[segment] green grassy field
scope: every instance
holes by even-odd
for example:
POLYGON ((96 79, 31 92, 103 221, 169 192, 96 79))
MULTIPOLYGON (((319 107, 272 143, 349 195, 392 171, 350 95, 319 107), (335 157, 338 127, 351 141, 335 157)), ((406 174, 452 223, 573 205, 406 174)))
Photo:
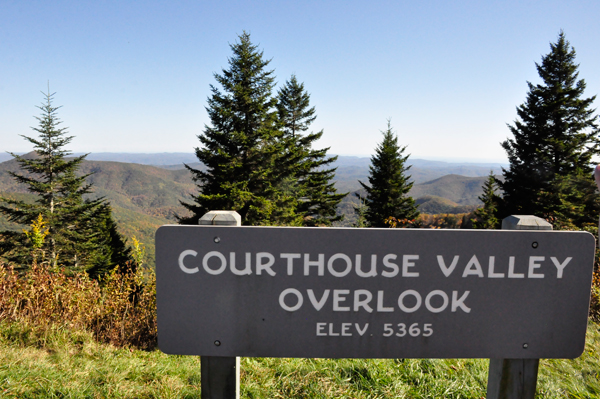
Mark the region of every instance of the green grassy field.
MULTIPOLYGON (((41 334, 21 325, 2 323, 0 327, 0 398, 200 398, 200 358, 188 356, 169 356, 157 351, 148 352, 99 344, 87 333, 79 333, 57 328, 41 334)), ((488 361, 484 359, 403 359, 377 360, 351 359, 303 359, 241 358, 241 385, 243 398, 484 398, 486 390, 488 361)), ((538 381, 538 398, 600 398, 600 325, 590 322, 585 352, 580 358, 572 360, 541 360, 538 381)))

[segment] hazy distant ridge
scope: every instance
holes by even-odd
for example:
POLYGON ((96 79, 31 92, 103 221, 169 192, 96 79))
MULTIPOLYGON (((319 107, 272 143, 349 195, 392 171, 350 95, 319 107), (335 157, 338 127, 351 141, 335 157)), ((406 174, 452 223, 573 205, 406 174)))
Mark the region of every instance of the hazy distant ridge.
MULTIPOLYGON (((197 187, 192 181, 190 173, 181 166, 163 167, 172 164, 175 159, 184 162, 195 161, 194 155, 185 154, 159 154, 154 158, 149 154, 116 154, 104 153, 100 156, 109 160, 98 161, 93 153, 81 164, 80 173, 93 173, 89 179, 93 186, 95 196, 104 196, 111 202, 116 220, 124 234, 130 239, 134 234, 145 244, 150 258, 148 263, 153 264, 154 246, 154 234, 157 227, 163 224, 174 223, 174 213, 185 212, 184 208, 180 205, 180 201, 190 201, 190 195, 196 193, 197 187), (163 162, 162 167, 140 164, 143 162, 163 162), (119 162, 115 160, 133 159, 140 162, 119 162)), ((413 160, 413 167, 410 172, 416 182, 410 194, 416 198, 422 212, 431 213, 467 211, 479 203, 477 198, 482 192, 482 186, 490 169, 500 171, 496 164, 485 165, 477 164, 455 164, 446 162, 419 160, 413 160), (452 174, 456 169, 469 176, 452 174)), ((345 213, 349 223, 354 215, 353 207, 356 197, 352 194, 359 188, 358 179, 367 182, 369 158, 348 157, 342 156, 337 163, 338 171, 335 179, 337 187, 343 192, 352 192, 340 205, 339 211, 345 213)), ((0 195, 16 196, 22 199, 33 198, 22 186, 17 184, 7 171, 19 171, 18 164, 13 159, 0 163, 0 195)), ((0 216, 0 228, 21 228, 9 224, 0 216)), ((189 162, 196 167, 201 166, 196 162, 189 162)))
MULTIPOLYGON (((506 165, 498 163, 462 162, 449 162, 419 159, 409 159, 408 164, 413 166, 409 172, 413 181, 418 184, 434 180, 443 176, 452 174, 470 177, 487 176, 492 170, 494 174, 501 174, 501 167, 506 165)), ((196 168, 202 168, 194 153, 90 153, 87 158, 88 161, 108 161, 152 165, 171 170, 184 169, 184 163, 196 168)), ((358 180, 365 182, 369 173, 370 157, 345 156, 341 155, 332 166, 337 168, 335 180, 337 189, 343 192, 355 191, 360 188, 358 180)))

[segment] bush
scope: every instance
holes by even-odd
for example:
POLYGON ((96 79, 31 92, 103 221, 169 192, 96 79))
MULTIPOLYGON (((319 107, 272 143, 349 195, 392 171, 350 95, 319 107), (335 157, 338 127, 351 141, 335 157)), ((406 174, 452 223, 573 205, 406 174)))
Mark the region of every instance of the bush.
POLYGON ((141 271, 120 273, 116 269, 99 280, 94 280, 84 273, 68 276, 58 270, 54 270, 45 266, 35 265, 27 272, 20 275, 13 268, 0 265, 0 322, 14 322, 26 325, 40 333, 58 328, 67 328, 74 331, 84 331, 92 333, 97 341, 112 344, 116 346, 128 346, 144 349, 153 349, 156 345, 156 286, 154 273, 141 271))
POLYGON ((590 308, 589 316, 594 322, 600 323, 600 268, 598 267, 598 263, 596 263, 595 271, 593 276, 592 289, 590 308))

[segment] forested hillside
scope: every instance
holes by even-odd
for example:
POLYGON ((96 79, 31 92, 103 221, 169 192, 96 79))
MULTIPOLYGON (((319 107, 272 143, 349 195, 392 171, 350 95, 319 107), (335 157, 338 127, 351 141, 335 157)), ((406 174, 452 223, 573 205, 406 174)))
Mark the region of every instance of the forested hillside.
MULTIPOLYGON (((424 183, 450 174, 454 174, 469 177, 480 177, 487 176, 491 171, 495 174, 500 174, 503 164, 495 163, 449 162, 409 158, 406 164, 412 166, 408 173, 416 184, 424 183)), ((90 153, 86 159, 92 161, 111 161, 149 165, 170 170, 184 170, 184 163, 196 169, 203 169, 204 167, 192 153, 159 153, 155 154, 111 153, 90 153)), ((342 192, 357 191, 360 187, 358 180, 365 181, 368 175, 371 161, 369 157, 347 156, 339 155, 337 159, 331 166, 336 168, 335 181, 336 188, 342 192)))
MULTIPOLYGON (((414 198, 419 206, 418 208, 421 213, 431 214, 448 213, 452 214, 467 213, 472 211, 482 204, 478 197, 482 195, 483 191, 482 187, 487 177, 470 177, 451 174, 430 181, 414 185, 408 194, 414 198)), ((345 225, 352 225, 357 217, 354 213, 354 208, 360 203, 356 194, 363 196, 365 195, 364 190, 357 190, 350 193, 340 204, 339 211, 346 215, 345 225)))
MULTIPOLYGON (((123 162, 87 160, 82 162, 79 173, 84 174, 93 173, 87 180, 93 184, 94 196, 105 196, 112 205, 115 219, 118 223, 120 231, 130 240, 135 235, 147 248, 148 263, 154 265, 154 232, 158 226, 175 222, 174 214, 184 213, 185 209, 180 206, 179 200, 187 200, 196 189, 187 170, 179 166, 170 168, 123 162)), ((482 192, 481 187, 486 177, 470 177, 454 175, 447 175, 429 182, 414 184, 411 194, 416 200, 422 213, 461 213, 470 211, 479 203, 477 198, 482 192)), ((358 189, 358 178, 365 179, 368 172, 367 158, 349 157, 339 157, 335 183, 339 186, 358 189)), ((424 176, 441 174, 449 170, 462 170, 471 175, 490 171, 485 166, 417 160, 411 171, 412 175, 424 176)), ((0 194, 20 199, 31 197, 23 186, 19 186, 7 172, 19 169, 17 164, 13 159, 0 163, 0 194)), ((354 204, 358 202, 352 192, 339 206, 338 212, 346 215, 345 225, 350 225, 354 219, 354 204)), ((10 225, 0 216, 0 228, 21 229, 16 225, 10 225)), ((155 162, 167 162, 173 159, 159 153, 155 162)), ((154 160, 146 153, 143 159, 149 162, 154 160)), ((116 158, 120 154, 113 154, 111 158, 116 158)))
MULTIPOLYGON (((93 174, 88 178, 88 182, 93 184, 93 197, 106 197, 112 205, 115 219, 121 232, 130 240, 134 235, 146 246, 149 265, 154 265, 154 234, 158 226, 175 222, 174 214, 186 212, 179 204, 179 200, 185 200, 194 191, 195 187, 187 170, 168 170, 146 165, 116 162, 90 161, 83 161, 78 174, 93 174)), ((21 199, 29 198, 33 201, 33 196, 27 193, 24 187, 17 184, 8 172, 18 170, 18 164, 13 160, 0 163, 0 195, 21 199)), ((16 224, 8 225, 4 218, 0 216, 0 231, 6 227, 13 229, 21 229, 16 224)))

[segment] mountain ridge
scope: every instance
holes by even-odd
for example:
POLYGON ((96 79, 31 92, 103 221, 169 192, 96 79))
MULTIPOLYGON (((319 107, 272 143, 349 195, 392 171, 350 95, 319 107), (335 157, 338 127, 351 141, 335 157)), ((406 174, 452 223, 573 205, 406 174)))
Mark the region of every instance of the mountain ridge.
MULTIPOLYGON (((176 223, 175 214, 184 215, 186 211, 179 201, 192 202, 192 197, 197 191, 197 187, 187 169, 177 168, 172 169, 151 165, 110 161, 83 160, 78 174, 90 174, 87 181, 92 184, 93 191, 92 198, 104 197, 111 203, 113 214, 121 232, 128 238, 135 236, 146 246, 149 265, 154 264, 154 233, 160 225, 176 223)), ((417 201, 422 211, 450 213, 472 209, 480 203, 477 197, 481 195, 483 185, 489 171, 483 176, 463 176, 455 174, 447 174, 429 181, 415 184, 410 193, 417 201)), ((368 164, 364 168, 359 165, 340 167, 335 179, 336 185, 340 191, 349 193, 340 206, 337 212, 347 214, 345 225, 350 225, 354 217, 354 206, 358 203, 355 194, 359 188, 358 177, 366 182, 368 175, 368 164)), ((17 162, 12 159, 0 163, 0 196, 10 196, 32 201, 36 198, 27 191, 26 187, 15 182, 8 172, 20 170, 17 162)), ((23 226, 11 225, 0 215, 0 229, 7 228, 18 230, 23 226)), ((439 169, 425 172, 436 175, 444 171, 439 169)), ((201 167, 200 163, 191 166, 201 167)))

